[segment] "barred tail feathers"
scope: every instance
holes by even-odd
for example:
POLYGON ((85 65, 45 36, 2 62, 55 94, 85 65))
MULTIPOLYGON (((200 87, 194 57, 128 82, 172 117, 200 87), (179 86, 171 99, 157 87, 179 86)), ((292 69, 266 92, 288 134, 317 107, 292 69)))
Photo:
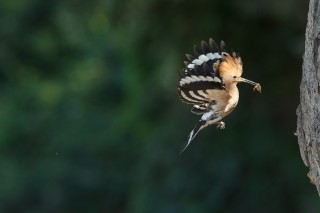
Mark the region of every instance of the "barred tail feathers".
POLYGON ((180 153, 181 155, 184 151, 189 145, 201 129, 203 129, 206 125, 206 121, 200 120, 199 121, 190 133, 186 141, 181 147, 180 153))
POLYGON ((203 114, 200 120, 199 121, 190 133, 186 141, 182 146, 180 152, 180 154, 184 152, 184 151, 189 145, 198 133, 201 130, 209 125, 214 124, 220 121, 221 121, 222 117, 218 115, 217 114, 215 111, 211 110, 203 114))

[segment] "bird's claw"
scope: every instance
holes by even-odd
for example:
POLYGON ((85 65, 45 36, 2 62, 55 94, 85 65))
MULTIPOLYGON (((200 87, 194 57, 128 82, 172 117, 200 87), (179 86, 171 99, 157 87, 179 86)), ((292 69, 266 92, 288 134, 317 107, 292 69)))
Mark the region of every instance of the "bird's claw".
POLYGON ((225 129, 225 123, 222 121, 221 121, 217 123, 217 128, 220 129, 225 129))
POLYGON ((257 82, 253 88, 253 91, 257 91, 261 93, 261 85, 258 83, 257 82))

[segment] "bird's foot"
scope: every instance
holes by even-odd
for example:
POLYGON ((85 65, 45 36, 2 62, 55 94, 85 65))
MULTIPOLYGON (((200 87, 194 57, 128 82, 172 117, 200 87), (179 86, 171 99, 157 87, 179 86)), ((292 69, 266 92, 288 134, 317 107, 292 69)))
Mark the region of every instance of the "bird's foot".
POLYGON ((225 129, 225 123, 223 121, 219 121, 217 124, 217 128, 220 129, 225 129))

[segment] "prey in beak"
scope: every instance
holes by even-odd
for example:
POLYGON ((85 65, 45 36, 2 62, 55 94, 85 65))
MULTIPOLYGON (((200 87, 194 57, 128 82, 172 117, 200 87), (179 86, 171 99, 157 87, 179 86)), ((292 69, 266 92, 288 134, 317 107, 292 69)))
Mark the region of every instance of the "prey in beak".
POLYGON ((255 91, 257 91, 261 93, 261 85, 258 83, 248 80, 244 78, 240 77, 237 81, 238 82, 244 82, 250 84, 254 86, 253 89, 255 91))

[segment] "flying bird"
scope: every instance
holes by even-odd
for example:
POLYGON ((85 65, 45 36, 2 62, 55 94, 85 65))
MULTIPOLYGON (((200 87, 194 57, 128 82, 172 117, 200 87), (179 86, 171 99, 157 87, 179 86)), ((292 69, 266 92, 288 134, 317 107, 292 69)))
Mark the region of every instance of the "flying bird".
POLYGON ((178 96, 182 102, 193 105, 191 112, 202 116, 190 133, 186 141, 181 148, 181 153, 185 150, 198 133, 201 130, 211 124, 216 124, 217 128, 224 129, 226 124, 221 120, 234 110, 239 100, 239 92, 237 87, 237 83, 244 82, 254 85, 253 89, 261 93, 261 88, 260 84, 241 77, 242 73, 243 73, 241 57, 236 52, 227 52, 225 49, 225 42, 221 41, 219 47, 211 37, 208 43, 204 41, 201 42, 201 49, 194 45, 194 55, 186 54, 187 59, 184 63, 186 67, 182 69, 178 83, 178 96))

